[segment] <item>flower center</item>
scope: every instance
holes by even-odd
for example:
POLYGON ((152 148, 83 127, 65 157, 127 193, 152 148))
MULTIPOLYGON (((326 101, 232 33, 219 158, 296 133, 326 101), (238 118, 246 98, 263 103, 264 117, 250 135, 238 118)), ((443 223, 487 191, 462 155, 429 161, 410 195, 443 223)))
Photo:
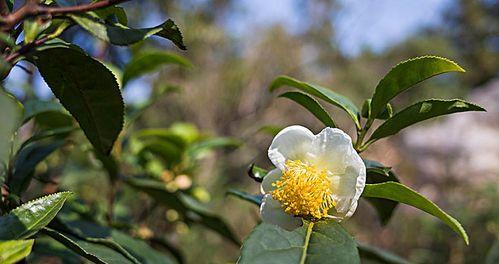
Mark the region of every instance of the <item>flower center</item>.
POLYGON ((286 168, 280 180, 273 183, 276 189, 271 192, 273 198, 281 202, 285 212, 296 216, 309 217, 320 219, 326 217, 329 209, 333 207, 335 203, 332 198, 331 183, 327 176, 327 171, 318 169, 316 166, 299 161, 288 160, 286 163, 286 168))

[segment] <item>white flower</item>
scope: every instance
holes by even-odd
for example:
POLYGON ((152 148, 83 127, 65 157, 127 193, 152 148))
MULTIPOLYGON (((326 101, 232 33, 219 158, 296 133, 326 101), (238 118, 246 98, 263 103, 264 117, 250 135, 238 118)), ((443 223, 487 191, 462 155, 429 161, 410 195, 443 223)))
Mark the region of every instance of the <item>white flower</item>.
POLYGON ((308 128, 296 125, 285 128, 275 136, 268 151, 269 158, 276 167, 265 176, 261 186, 264 197, 260 210, 263 221, 278 225, 287 230, 292 230, 302 225, 302 218, 309 219, 317 219, 332 218, 340 221, 349 217, 355 212, 359 198, 365 186, 366 170, 364 163, 353 147, 351 139, 348 135, 339 129, 327 127, 315 136, 308 128))

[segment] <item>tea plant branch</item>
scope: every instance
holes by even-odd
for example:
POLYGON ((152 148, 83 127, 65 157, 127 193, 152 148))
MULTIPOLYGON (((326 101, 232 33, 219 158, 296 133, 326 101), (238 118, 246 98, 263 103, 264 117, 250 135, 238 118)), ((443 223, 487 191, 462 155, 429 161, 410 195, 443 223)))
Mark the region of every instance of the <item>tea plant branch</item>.
POLYGON ((357 139, 354 148, 355 146, 355 150, 360 153, 364 151, 367 147, 367 143, 365 146, 363 143, 365 137, 368 131, 372 125, 374 121, 374 118, 369 117, 366 123, 362 129, 358 131, 357 135, 357 139))
MULTIPOLYGON (((9 31, 26 18, 36 16, 42 15, 53 16, 57 16, 69 14, 86 12, 104 8, 124 2, 128 1, 130 0, 104 0, 97 2, 86 4, 74 6, 62 7, 56 7, 43 5, 39 4, 39 0, 27 0, 25 4, 15 12, 2 16, 0 20, 0 26, 2 31, 5 32, 9 31)), ((0 2, 4 3, 4 1, 0 1, 0 2)))
POLYGON ((21 48, 15 52, 7 56, 5 59, 7 62, 11 63, 19 57, 28 53, 33 49, 56 37, 56 36, 51 35, 47 35, 47 36, 21 46, 21 48))

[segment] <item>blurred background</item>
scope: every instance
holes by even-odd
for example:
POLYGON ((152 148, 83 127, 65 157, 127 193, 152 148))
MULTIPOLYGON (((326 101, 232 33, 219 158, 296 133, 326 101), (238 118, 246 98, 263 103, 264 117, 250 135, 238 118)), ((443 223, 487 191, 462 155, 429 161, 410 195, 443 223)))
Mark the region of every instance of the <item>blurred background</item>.
MULTIPOLYGON (((322 124, 298 105, 269 92, 267 87, 276 76, 285 74, 300 80, 318 84, 350 97, 358 105, 371 96, 378 81, 392 66, 405 59, 425 55, 435 55, 451 58, 468 71, 464 74, 451 74, 432 79, 405 93, 394 102, 395 110, 424 98, 436 97, 469 99, 487 109, 488 113, 464 113, 423 123, 398 135, 374 144, 363 156, 392 167, 402 182, 423 194, 461 221, 470 236, 470 246, 466 246, 450 229, 436 219, 415 209, 400 205, 388 225, 382 226, 368 203, 361 203, 355 215, 345 226, 359 240, 394 252, 416 263, 483 263, 499 255, 499 38, 499 2, 494 0, 440 0, 400 1, 380 0, 294 1, 278 0, 270 1, 190 0, 178 1, 148 0, 123 3, 129 15, 129 24, 136 26, 153 26, 168 18, 173 18, 183 33, 188 50, 183 52, 160 40, 152 40, 128 49, 109 46, 74 27, 64 38, 78 42, 91 54, 122 69, 134 54, 144 49, 170 50, 188 58, 194 66, 190 71, 168 66, 157 73, 132 81, 123 88, 128 106, 139 105, 147 101, 158 87, 170 84, 180 87, 179 91, 162 97, 139 118, 132 129, 168 127, 178 121, 191 123, 207 134, 237 138, 244 142, 237 150, 212 152, 192 175, 196 183, 207 191, 206 202, 226 220, 240 239, 244 239, 259 221, 258 208, 252 204, 226 196, 229 187, 257 194, 260 186, 246 175, 246 169, 252 161, 263 167, 270 167, 265 151, 273 138, 269 130, 293 124, 304 125, 319 133, 322 124)), ((170 240, 184 250, 188 263, 230 263, 237 259, 239 248, 209 231, 194 227, 183 227, 170 240)), ((7 87, 21 98, 30 96, 31 90, 21 87, 36 87, 34 96, 48 100, 52 94, 38 75, 28 75, 17 67, 9 78, 7 87)), ((76 189, 84 201, 92 202, 100 171, 84 172, 92 181, 78 180, 83 173, 69 163, 64 169, 62 182, 70 189, 76 189)), ((338 109, 330 109, 342 129, 353 135, 354 127, 338 109)), ((158 214, 157 221, 168 223, 163 214, 158 214)), ((154 231, 154 223, 142 223, 154 231)))

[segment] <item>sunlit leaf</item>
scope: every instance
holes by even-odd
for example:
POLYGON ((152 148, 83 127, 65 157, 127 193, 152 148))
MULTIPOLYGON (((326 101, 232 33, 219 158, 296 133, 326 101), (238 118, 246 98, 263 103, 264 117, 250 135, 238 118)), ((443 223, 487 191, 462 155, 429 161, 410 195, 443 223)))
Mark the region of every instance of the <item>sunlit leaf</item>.
POLYGON ((0 240, 6 240, 25 239, 35 234, 44 227, 50 223, 50 222, 56 215, 62 207, 64 203, 72 194, 71 192, 61 192, 42 197, 24 204, 14 209, 6 215, 0 217, 0 240))
POLYGON ((241 255, 237 263, 241 264, 252 263, 297 264, 349 263, 350 264, 360 263, 360 260, 356 243, 350 235, 338 223, 321 221, 316 223, 311 231, 308 244, 306 241, 307 225, 290 232, 282 229, 275 225, 265 224, 261 224, 254 229, 246 239, 241 250, 241 255))
POLYGON ((272 83, 270 87, 270 91, 273 91, 283 86, 290 86, 298 89, 306 93, 317 97, 340 108, 344 110, 354 122, 357 128, 360 128, 360 124, 359 119, 360 113, 356 106, 346 97, 323 87, 299 81, 293 78, 286 76, 278 76, 272 83))
POLYGON ((0 263, 5 264, 12 264, 16 263, 20 261, 29 255, 33 246, 34 240, 11 240, 7 241, 0 241, 0 263))
POLYGON ((396 134, 401 130, 416 123, 435 117, 459 112, 474 111, 486 111, 482 107, 462 100, 457 99, 449 100, 429 99, 410 106, 402 110, 387 120, 374 131, 369 140, 371 143, 381 138, 396 134))
POLYGON ((284 97, 294 101, 304 107, 322 122, 325 126, 330 127, 337 127, 333 120, 327 111, 323 107, 319 102, 312 97, 304 93, 298 92, 287 92, 280 95, 279 97, 284 97))
POLYGON ((469 244, 468 236, 459 222, 451 216, 446 213, 432 202, 415 191, 406 186, 396 182, 384 182, 386 183, 372 184, 366 184, 362 197, 382 198, 391 200, 410 205, 426 212, 440 219, 445 223, 464 239, 465 243, 469 244))
POLYGON ((373 118, 378 116, 383 110, 388 102, 400 93, 408 89, 416 84, 436 75, 449 72, 465 72, 462 68, 454 62, 447 59, 434 56, 424 56, 411 59, 400 63, 390 70, 378 84, 372 99, 371 106, 371 117, 373 118))
POLYGON ((262 182, 264 177, 268 174, 268 170, 266 170, 257 166, 253 163, 248 168, 247 173, 249 177, 258 182, 262 182))
POLYGON ((0 108, 2 113, 0 116, 0 177, 0 183, 3 183, 3 175, 5 170, 8 163, 8 159, 12 148, 12 141, 14 137, 14 134, 21 123, 21 118, 23 114, 23 107, 14 97, 4 92, 0 86, 0 108))
POLYGON ((130 45, 143 40, 153 35, 159 36, 167 39, 173 42, 178 48, 185 50, 186 48, 184 44, 182 35, 179 29, 172 20, 168 20, 160 25, 150 28, 138 29, 130 28, 124 25, 116 23, 114 24, 106 23, 94 16, 87 14, 72 14, 70 16, 76 23, 96 37, 104 41, 106 41, 116 45, 130 45))

